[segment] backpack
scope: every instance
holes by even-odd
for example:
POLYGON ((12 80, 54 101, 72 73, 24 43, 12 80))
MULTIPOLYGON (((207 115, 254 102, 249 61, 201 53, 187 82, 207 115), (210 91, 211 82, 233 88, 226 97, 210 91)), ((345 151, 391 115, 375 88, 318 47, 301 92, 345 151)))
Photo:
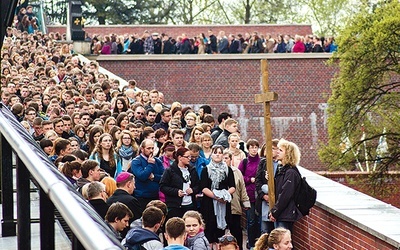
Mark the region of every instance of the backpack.
POLYGON ((308 215, 310 210, 314 205, 316 201, 317 193, 317 191, 308 184, 306 180, 306 177, 302 177, 299 171, 296 166, 295 170, 296 170, 300 177, 300 182, 295 194, 295 198, 294 199, 296 207, 297 207, 303 216, 304 216, 308 215))

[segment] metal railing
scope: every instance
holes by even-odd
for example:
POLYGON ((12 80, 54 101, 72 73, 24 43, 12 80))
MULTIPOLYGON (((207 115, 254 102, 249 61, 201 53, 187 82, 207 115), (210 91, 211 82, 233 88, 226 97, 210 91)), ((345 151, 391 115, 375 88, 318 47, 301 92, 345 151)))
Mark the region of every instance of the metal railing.
POLYGON ((18 235, 18 249, 31 249, 30 209, 30 180, 38 186, 40 198, 40 237, 41 249, 55 249, 55 231, 54 227, 55 221, 54 210, 57 209, 70 228, 77 241, 72 241, 72 249, 78 248, 79 242, 87 249, 124 249, 103 220, 72 186, 68 181, 54 166, 38 145, 4 105, 0 102, 1 162, 1 191, 3 218, 1 217, 2 237, 18 235), (13 151, 16 158, 17 215, 17 221, 14 220, 13 179, 12 159, 13 151))

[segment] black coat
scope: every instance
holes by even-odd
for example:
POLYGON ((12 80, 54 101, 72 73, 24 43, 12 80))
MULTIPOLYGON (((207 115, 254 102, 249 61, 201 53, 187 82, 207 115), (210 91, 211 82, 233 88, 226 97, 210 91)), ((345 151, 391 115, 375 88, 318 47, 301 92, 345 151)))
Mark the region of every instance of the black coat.
POLYGON ((295 168, 288 165, 278 167, 277 171, 275 175, 275 191, 276 201, 275 205, 271 210, 273 217, 278 221, 294 222, 302 217, 301 212, 297 208, 294 201, 295 197, 295 192, 299 185, 301 179, 295 168))
POLYGON ((120 202, 124 204, 131 210, 133 214, 133 218, 131 218, 130 223, 135 220, 141 218, 142 214, 142 212, 140 204, 136 198, 131 195, 126 191, 122 189, 117 189, 111 197, 107 200, 107 204, 110 205, 116 202, 120 202))
MULTIPOLYGON (((170 167, 165 170, 161 178, 160 183, 160 190, 165 194, 166 204, 168 208, 177 208, 181 207, 182 201, 183 198, 178 196, 178 190, 182 190, 185 181, 182 175, 182 172, 175 161, 170 167)), ((193 166, 188 166, 188 170, 190 174, 190 180, 191 182, 190 187, 192 188, 193 192, 191 196, 194 205, 196 201, 196 194, 198 194, 200 190, 200 183, 198 175, 196 170, 193 166)))
POLYGON ((100 199, 92 199, 94 200, 89 200, 89 203, 93 206, 94 210, 98 213, 103 220, 105 219, 105 216, 109 207, 109 206, 104 200, 100 199))

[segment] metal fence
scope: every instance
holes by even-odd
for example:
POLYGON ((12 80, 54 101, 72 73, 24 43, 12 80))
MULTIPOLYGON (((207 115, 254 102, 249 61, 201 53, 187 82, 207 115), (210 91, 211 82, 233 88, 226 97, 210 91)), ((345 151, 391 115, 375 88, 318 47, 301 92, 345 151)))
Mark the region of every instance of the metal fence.
POLYGON ((3 216, 1 221, 2 231, 2 237, 13 236, 18 236, 18 249, 31 249, 30 186, 31 181, 39 188, 40 204, 39 218, 40 228, 40 239, 41 249, 55 249, 55 210, 57 210, 72 231, 75 240, 71 244, 72 249, 78 249, 80 242, 85 249, 124 249, 103 220, 55 167, 49 160, 40 147, 14 117, 7 107, 0 103, 1 161, 1 196, 3 216), (17 213, 16 220, 14 219, 13 170, 13 154, 16 158, 16 171, 17 213))

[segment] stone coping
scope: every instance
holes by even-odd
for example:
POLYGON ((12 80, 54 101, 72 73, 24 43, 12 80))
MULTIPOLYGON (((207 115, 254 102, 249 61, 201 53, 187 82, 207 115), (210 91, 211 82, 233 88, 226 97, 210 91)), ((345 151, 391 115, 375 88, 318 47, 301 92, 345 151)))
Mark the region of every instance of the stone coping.
POLYGON ((318 174, 301 167, 299 169, 301 173, 307 180, 309 184, 317 190, 317 200, 316 205, 321 208, 359 228, 384 241, 400 249, 400 209, 367 195, 324 177, 318 174))
MULTIPOLYGON (((207 54, 195 55, 191 54, 187 55, 177 55, 173 54, 169 55, 100 55, 95 58, 95 60, 100 61, 157 61, 161 60, 174 61, 180 61, 203 60, 259 60, 263 59, 274 60, 280 60, 285 59, 289 60, 294 59, 328 59, 332 57, 332 53, 286 53, 288 54, 280 53, 264 53, 260 54, 215 54, 211 55, 207 54)), ((93 59, 94 54, 89 56, 93 59)))

